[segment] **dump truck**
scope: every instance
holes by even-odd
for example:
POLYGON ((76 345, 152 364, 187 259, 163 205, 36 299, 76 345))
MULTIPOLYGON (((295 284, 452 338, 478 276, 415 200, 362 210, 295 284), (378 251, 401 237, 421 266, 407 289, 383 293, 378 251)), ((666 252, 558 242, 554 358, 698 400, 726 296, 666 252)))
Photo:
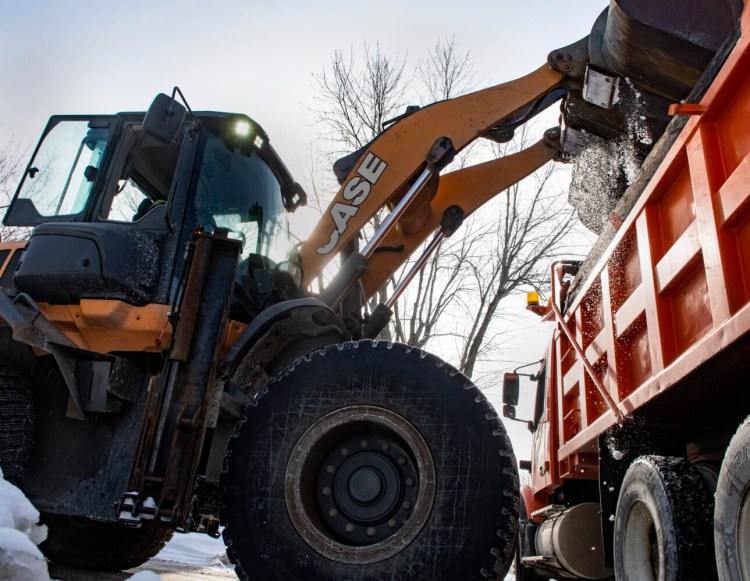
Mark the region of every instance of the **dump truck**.
MULTIPOLYGON (((747 80, 750 67, 750 15, 745 10, 740 25, 723 44, 688 97, 675 100, 669 111, 673 118, 621 198, 599 216, 601 236, 585 261, 559 261, 550 267, 551 292, 546 305, 533 301, 528 308, 554 324, 552 338, 540 368, 532 374, 535 385, 533 416, 527 419, 533 440, 531 458, 521 463, 528 472, 528 484, 523 486, 515 579, 526 581, 555 578, 599 579, 710 580, 737 581, 750 578, 750 395, 745 378, 750 350, 748 291, 748 132, 745 126, 750 97, 747 80)), ((505 416, 514 418, 519 400, 519 369, 506 374, 504 385, 505 416)))
MULTIPOLYGON (((222 535, 239 578, 270 580, 502 579, 516 557, 520 524, 517 462, 502 421, 479 389, 452 366, 420 349, 375 339, 387 324, 402 285, 373 310, 367 301, 421 248, 403 280, 412 279, 431 252, 482 204, 552 160, 582 159, 591 142, 633 145, 633 159, 642 162, 651 146, 629 137, 625 104, 640 98, 643 124, 654 137, 667 130, 666 104, 677 95, 688 95, 733 29, 742 7, 736 2, 680 2, 685 19, 643 1, 613 1, 584 40, 550 53, 549 62, 522 78, 407 112, 391 122, 372 142, 333 165, 341 187, 309 238, 297 247, 290 239, 286 218, 307 198, 271 145, 269 136, 256 121, 242 114, 193 111, 179 90, 158 96, 146 112, 52 117, 23 175, 3 224, 33 229, 25 240, 0 245, 0 467, 39 508, 50 533, 41 548, 51 560, 89 568, 115 570, 136 566, 155 554, 176 530, 222 535), (537 113, 561 101, 564 126, 552 128, 535 144, 517 153, 468 167, 451 167, 454 156, 479 138, 505 142, 537 113), (383 208, 386 214, 366 241, 359 242, 367 225, 383 208), (331 280, 318 286, 324 268, 337 258, 339 266, 331 280)), ((579 201, 596 194, 579 178, 579 201)))

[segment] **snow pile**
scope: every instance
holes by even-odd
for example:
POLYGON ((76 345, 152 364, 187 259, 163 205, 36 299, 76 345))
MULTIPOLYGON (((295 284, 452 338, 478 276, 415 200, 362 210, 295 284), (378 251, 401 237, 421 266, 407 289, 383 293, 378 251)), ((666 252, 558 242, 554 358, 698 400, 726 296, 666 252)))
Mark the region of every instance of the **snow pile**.
POLYGON ((0 469, 0 579, 16 581, 45 581, 50 579, 46 561, 37 545, 45 540, 47 535, 47 527, 38 525, 39 512, 17 487, 4 480, 0 469))
MULTIPOLYGON (((0 579, 7 581, 54 581, 50 578, 47 562, 37 545, 47 539, 47 527, 38 524, 40 515, 38 511, 26 497, 20 489, 5 480, 0 468, 0 579)), ((142 571, 129 578, 129 581, 162 581, 159 576, 149 571, 142 571)))

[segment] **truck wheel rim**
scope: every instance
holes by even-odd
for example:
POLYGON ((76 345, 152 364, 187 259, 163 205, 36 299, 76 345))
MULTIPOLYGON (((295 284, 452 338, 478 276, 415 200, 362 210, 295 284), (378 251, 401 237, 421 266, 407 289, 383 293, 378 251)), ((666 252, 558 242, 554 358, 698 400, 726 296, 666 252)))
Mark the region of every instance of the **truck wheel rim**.
POLYGON ((635 501, 631 507, 626 519, 623 555, 623 563, 624 569, 634 579, 645 581, 654 581, 658 578, 658 574, 661 564, 661 547, 660 547, 653 515, 647 504, 641 501, 635 501))
POLYGON ((429 518, 436 494, 435 467, 429 448, 418 430, 401 415, 377 406, 358 405, 339 409, 319 419, 308 429, 294 446, 286 469, 284 492, 289 515, 294 527, 307 544, 317 552, 338 562, 364 564, 377 562, 390 557, 407 547, 419 533, 429 518))
POLYGON ((742 579, 750 579, 750 553, 747 549, 750 545, 750 484, 745 489, 741 500, 738 514, 737 531, 737 553, 739 562, 739 566, 742 579))

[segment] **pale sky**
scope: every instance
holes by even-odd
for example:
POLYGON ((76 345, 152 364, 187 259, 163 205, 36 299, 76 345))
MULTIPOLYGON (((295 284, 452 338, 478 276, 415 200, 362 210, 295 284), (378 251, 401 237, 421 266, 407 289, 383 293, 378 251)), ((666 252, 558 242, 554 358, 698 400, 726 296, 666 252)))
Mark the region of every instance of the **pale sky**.
POLYGON ((224 110, 248 114, 263 126, 292 171, 303 163, 307 146, 321 129, 312 124, 312 75, 321 73, 335 50, 361 50, 364 43, 380 43, 385 53, 404 55, 412 66, 441 38, 454 37, 460 52, 470 51, 478 81, 488 85, 517 78, 545 62, 547 53, 587 35, 598 13, 606 6, 606 0, 577 0, 563 4, 537 0, 392 1, 229 1, 123 0, 105 1, 0 0, 0 146, 13 136, 31 147, 51 114, 108 113, 146 109, 157 92, 168 92, 178 84, 194 110, 224 110))
MULTIPOLYGON (((406 58, 408 69, 424 58, 438 39, 454 37, 458 52, 470 51, 479 88, 520 77, 544 63, 549 52, 586 36, 598 15, 607 5, 606 0, 575 0, 564 3, 536 0, 393 1, 259 1, 129 0, 100 1, 0 0, 0 148, 13 138, 31 151, 50 114, 98 114, 145 110, 155 95, 179 85, 193 109, 228 111, 248 114, 266 129, 272 143, 297 179, 310 189, 303 176, 310 145, 324 129, 313 124, 313 76, 323 72, 335 50, 362 52, 365 43, 374 46, 378 41, 385 54, 406 58)), ((525 336, 520 336, 519 363, 540 359, 552 326, 529 316, 525 336)), ((507 421, 519 458, 528 458, 528 434, 521 425, 507 421)), ((528 417, 533 398, 531 386, 522 384, 522 404, 518 415, 528 417)), ((497 388, 490 390, 490 399, 499 407, 500 373, 497 388)), ((523 310, 522 300, 514 300, 513 309, 523 310)))

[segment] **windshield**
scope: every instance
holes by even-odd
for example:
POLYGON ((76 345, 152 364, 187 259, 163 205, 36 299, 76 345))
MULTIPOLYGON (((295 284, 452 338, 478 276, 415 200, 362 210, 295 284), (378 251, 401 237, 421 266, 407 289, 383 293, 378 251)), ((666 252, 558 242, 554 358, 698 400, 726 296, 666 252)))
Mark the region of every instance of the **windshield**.
POLYGON ((111 134, 113 122, 102 120, 63 120, 56 123, 44 137, 25 175, 17 197, 20 208, 30 221, 28 225, 32 225, 42 218, 61 216, 74 216, 82 213, 86 207, 101 166, 111 134))
POLYGON ((286 215, 279 180, 261 156, 257 147, 231 147, 209 130, 204 128, 202 154, 196 182, 195 206, 197 221, 209 232, 214 232, 218 229, 228 229, 230 237, 240 239, 243 243, 242 257, 246 258, 252 254, 264 256, 275 262, 287 260, 291 246, 286 215))

